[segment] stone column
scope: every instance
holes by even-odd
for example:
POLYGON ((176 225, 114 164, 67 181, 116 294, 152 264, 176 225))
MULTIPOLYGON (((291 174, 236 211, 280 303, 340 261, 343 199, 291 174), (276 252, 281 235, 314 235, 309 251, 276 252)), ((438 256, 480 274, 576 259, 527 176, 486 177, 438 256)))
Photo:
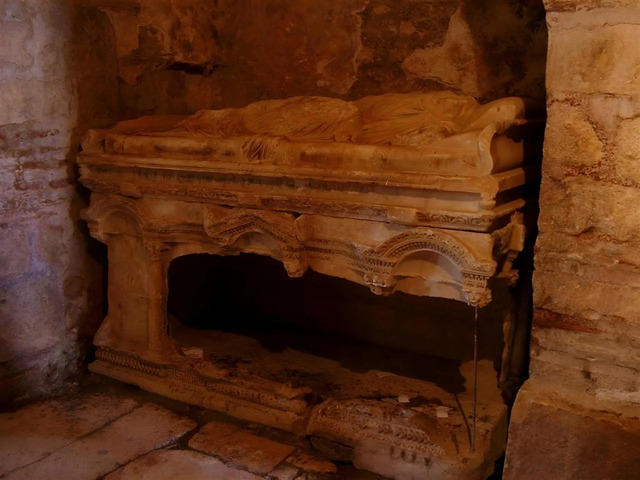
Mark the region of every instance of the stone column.
POLYGON ((167 248, 163 241, 152 239, 145 239, 144 244, 147 255, 148 269, 148 308, 147 317, 148 339, 148 347, 151 352, 160 353, 166 345, 167 335, 166 305, 167 301, 167 278, 164 257, 164 253, 167 248))

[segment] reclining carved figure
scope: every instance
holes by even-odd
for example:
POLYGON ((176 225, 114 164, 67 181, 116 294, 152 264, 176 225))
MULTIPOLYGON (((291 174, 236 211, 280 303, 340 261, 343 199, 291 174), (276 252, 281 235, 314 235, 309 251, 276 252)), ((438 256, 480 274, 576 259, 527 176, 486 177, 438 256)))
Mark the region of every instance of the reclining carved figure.
POLYGON ((218 110, 203 110, 181 123, 189 131, 221 138, 249 135, 266 135, 284 137, 298 141, 331 141, 378 145, 399 145, 422 146, 450 136, 479 130, 491 124, 499 124, 503 127, 508 126, 524 113, 524 101, 518 98, 508 98, 499 100, 480 107, 472 97, 462 96, 447 92, 415 93, 405 94, 388 94, 368 97, 352 102, 323 97, 293 97, 288 99, 259 101, 242 108, 218 110))
POLYGON ((180 157, 208 159, 214 162, 243 164, 248 162, 269 165, 327 168, 356 171, 420 172, 451 175, 485 175, 510 169, 523 163, 524 153, 517 129, 525 124, 526 102, 520 98, 504 98, 480 106, 474 98, 444 91, 424 93, 388 94, 366 97, 353 102, 324 97, 312 96, 254 102, 246 107, 200 111, 186 118, 153 116, 122 122, 108 132, 103 153, 141 156, 176 155, 180 157))

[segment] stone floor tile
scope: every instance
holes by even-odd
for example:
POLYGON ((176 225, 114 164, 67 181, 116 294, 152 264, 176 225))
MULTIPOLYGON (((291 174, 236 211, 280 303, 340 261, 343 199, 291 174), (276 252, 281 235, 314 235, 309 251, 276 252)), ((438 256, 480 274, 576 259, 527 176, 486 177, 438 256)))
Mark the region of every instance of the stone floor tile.
POLYGON ((209 422, 200 429, 197 434, 193 436, 189 443, 189 446, 194 449, 204 451, 204 447, 213 448, 219 448, 216 446, 226 444, 229 438, 242 429, 239 425, 215 421, 209 422), (202 441, 202 448, 200 448, 200 444, 202 441))
POLYGON ((223 451, 226 447, 230 440, 231 436, 241 430, 241 427, 237 425, 214 421, 211 421, 202 427, 189 441, 189 447, 200 452, 217 455, 216 452, 223 451))
POLYGON ((0 414, 0 477, 12 471, 35 462, 73 442, 77 439, 132 411, 138 404, 135 400, 117 395, 101 394, 88 394, 51 400, 30 405, 13 412, 0 414))
POLYGON ((130 463, 105 477, 105 480, 230 480, 260 480, 260 477, 245 471, 230 468, 216 458, 193 451, 183 450, 156 450, 130 463))
POLYGON ((264 475, 273 470, 275 466, 293 452, 294 447, 270 440, 266 438, 257 436, 245 430, 232 431, 228 426, 216 422, 208 424, 190 440, 189 445, 193 449, 220 457, 224 461, 239 465, 254 473, 264 475))
POLYGON ((50 479, 79 480, 92 480, 111 472, 117 468, 155 449, 168 445, 195 427, 196 422, 188 418, 179 416, 155 404, 147 403, 100 429, 60 449, 46 457, 9 475, 6 480, 43 480, 50 479))
POLYGON ((303 452, 298 450, 285 460, 291 464, 298 467, 303 470, 308 472, 325 473, 336 473, 337 469, 336 465, 330 461, 319 459, 305 452, 303 452))
POLYGON ((291 465, 285 463, 279 465, 272 471, 268 475, 268 477, 277 480, 293 480, 297 478, 300 472, 298 468, 291 465))
POLYGON ((298 477, 294 480, 337 480, 334 474, 321 473, 317 472, 304 472, 298 477))

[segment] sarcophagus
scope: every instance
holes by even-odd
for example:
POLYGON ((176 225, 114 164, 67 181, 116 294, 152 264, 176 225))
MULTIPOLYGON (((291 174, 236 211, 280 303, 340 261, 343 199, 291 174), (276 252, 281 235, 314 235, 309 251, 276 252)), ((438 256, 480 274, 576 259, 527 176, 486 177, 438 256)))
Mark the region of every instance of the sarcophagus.
MULTIPOLYGON (((496 288, 505 296, 518 277, 511 264, 524 246, 525 232, 521 213, 537 175, 536 128, 522 99, 508 98, 480 106, 474 99, 445 92, 377 95, 350 102, 320 97, 304 97, 258 102, 243 108, 201 112, 189 117, 148 117, 120 123, 111 129, 88 132, 79 159, 82 183, 92 190, 91 204, 84 214, 93 236, 109 245, 108 315, 95 338, 97 358, 90 369, 167 396, 312 437, 315 444, 346 456, 360 466, 397 479, 485 478, 504 446, 506 415, 495 370, 489 361, 476 362, 476 377, 486 380, 474 401, 470 362, 459 368, 468 388, 456 394, 421 378, 337 369, 320 358, 291 351, 262 357, 239 339, 214 331, 197 341, 170 331, 167 317, 168 269, 173 260, 190 254, 232 255, 251 252, 281 261, 290 277, 301 277, 309 270, 355 282, 382 296, 397 292, 457 300, 478 308, 488 305, 496 288), (279 375, 292 363, 334 378, 331 392, 279 375), (242 367, 222 360, 234 352, 246 352, 242 367), (412 398, 432 399, 416 403, 412 398)), ((504 381, 513 337, 512 316, 506 315, 501 375, 504 381)))

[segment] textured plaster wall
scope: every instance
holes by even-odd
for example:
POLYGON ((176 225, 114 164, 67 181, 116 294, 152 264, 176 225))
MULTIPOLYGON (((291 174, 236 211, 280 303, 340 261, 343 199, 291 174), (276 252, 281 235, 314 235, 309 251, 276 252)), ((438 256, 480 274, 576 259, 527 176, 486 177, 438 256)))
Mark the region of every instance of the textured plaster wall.
POLYGON ((217 0, 150 0, 126 1, 92 0, 92 4, 108 14, 114 26, 119 61, 121 116, 128 118, 150 113, 187 113, 203 108, 244 105, 255 100, 305 94, 350 98, 392 91, 410 91, 424 89, 451 89, 486 100, 508 95, 524 95, 543 99, 546 50, 546 31, 542 0, 462 0, 217 0))
POLYGON ((0 404, 54 392, 76 374, 96 325, 102 315, 102 286, 99 250, 92 259, 85 237, 78 229, 78 215, 83 202, 75 184, 74 160, 79 126, 91 116, 98 123, 114 116, 117 87, 115 61, 94 62, 109 36, 108 20, 67 3, 44 0, 6 0, 0 3, 0 404), (88 39, 81 45, 75 43, 75 37, 81 34, 88 39))
POLYGON ((623 479, 637 478, 640 471, 640 260, 640 40, 640 4, 636 1, 600 1, 548 0, 549 52, 547 72, 548 113, 540 200, 539 235, 536 247, 534 283, 534 313, 531 356, 531 378, 520 392, 513 410, 505 474, 506 479, 610 478, 623 479))

